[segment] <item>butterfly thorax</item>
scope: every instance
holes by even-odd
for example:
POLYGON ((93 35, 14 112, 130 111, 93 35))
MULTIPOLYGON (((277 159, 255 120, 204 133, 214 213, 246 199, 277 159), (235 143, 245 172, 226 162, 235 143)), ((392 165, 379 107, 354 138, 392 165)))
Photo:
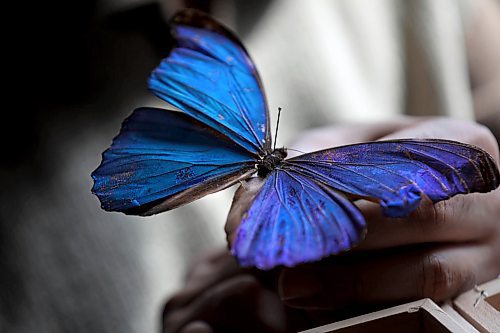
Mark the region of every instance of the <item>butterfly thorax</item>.
POLYGON ((262 157, 256 167, 258 171, 258 176, 262 177, 266 177, 270 172, 281 166, 283 162, 287 155, 286 148, 278 148, 268 152, 262 157))

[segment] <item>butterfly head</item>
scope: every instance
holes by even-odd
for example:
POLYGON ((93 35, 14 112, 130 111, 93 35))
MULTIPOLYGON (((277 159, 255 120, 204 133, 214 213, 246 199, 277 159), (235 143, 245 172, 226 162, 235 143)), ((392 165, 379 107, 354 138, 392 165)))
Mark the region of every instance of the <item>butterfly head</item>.
POLYGON ((287 151, 286 148, 278 148, 268 152, 260 160, 256 167, 258 171, 258 176, 262 177, 266 177, 270 172, 281 166, 283 162, 287 155, 287 151))

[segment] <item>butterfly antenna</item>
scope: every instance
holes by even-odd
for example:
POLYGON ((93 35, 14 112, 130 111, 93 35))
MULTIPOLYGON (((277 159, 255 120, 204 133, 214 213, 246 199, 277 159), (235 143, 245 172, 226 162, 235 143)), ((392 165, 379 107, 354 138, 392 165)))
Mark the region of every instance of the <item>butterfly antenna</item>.
POLYGON ((287 150, 295 151, 303 154, 306 154, 306 152, 300 150, 289 148, 287 146, 287 150))
POLYGON ((276 148, 277 138, 279 125, 281 110, 283 109, 280 107, 278 107, 278 116, 276 128, 274 143, 273 152, 276 148))

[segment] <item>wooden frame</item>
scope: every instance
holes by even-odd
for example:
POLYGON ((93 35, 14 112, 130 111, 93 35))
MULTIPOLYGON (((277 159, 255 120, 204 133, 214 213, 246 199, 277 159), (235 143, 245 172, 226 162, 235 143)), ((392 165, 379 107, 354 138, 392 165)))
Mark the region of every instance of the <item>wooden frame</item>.
POLYGON ((467 333, 471 332, 456 322, 453 318, 430 299, 425 299, 413 302, 375 312, 341 321, 301 332, 303 333, 361 333, 368 332, 372 333, 381 332, 404 332, 413 333, 428 332, 439 333, 444 332, 461 333, 463 332, 467 333))
POLYGON ((500 278, 496 279, 481 285, 457 297, 454 301, 454 306, 457 311, 480 332, 484 332, 493 333, 500 332, 500 278))

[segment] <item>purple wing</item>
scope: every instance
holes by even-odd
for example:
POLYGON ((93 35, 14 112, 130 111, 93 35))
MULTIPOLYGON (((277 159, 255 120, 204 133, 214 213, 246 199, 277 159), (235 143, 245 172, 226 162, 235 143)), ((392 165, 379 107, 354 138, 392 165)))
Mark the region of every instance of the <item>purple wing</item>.
POLYGON ((255 266, 261 269, 269 269, 278 265, 293 266, 301 263, 319 260, 326 256, 350 249, 364 237, 365 222, 363 217, 359 211, 344 195, 299 174, 283 170, 275 170, 269 176, 241 223, 235 240, 232 247, 232 251, 242 266, 255 266))
POLYGON ((385 215, 392 217, 400 217, 408 215, 417 207, 423 194, 435 202, 447 199, 455 195, 476 192, 488 192, 498 187, 500 179, 498 170, 491 156, 477 147, 453 141, 433 139, 403 139, 397 140, 372 142, 338 147, 299 156, 286 161, 287 168, 302 175, 322 182, 338 190, 355 196, 379 200, 385 215))

